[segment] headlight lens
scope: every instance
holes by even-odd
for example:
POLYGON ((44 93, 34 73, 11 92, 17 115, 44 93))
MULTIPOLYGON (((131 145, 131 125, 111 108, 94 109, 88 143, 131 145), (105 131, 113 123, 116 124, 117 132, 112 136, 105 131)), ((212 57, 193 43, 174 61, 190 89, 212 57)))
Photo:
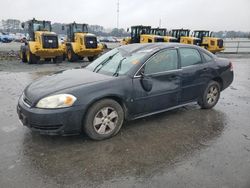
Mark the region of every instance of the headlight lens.
POLYGON ((36 107, 39 108, 60 108, 69 107, 73 105, 77 98, 75 96, 68 94, 59 94, 57 95, 49 96, 42 99, 37 103, 36 107))

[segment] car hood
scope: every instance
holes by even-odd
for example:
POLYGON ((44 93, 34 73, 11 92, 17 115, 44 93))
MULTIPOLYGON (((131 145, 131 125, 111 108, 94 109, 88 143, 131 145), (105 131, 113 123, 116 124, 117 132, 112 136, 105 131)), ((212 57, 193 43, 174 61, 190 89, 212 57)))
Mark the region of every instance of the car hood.
POLYGON ((90 83, 103 81, 105 80, 112 79, 113 77, 95 73, 86 69, 71 69, 73 70, 68 70, 55 73, 55 74, 43 77, 42 78, 35 81, 28 86, 26 88, 24 92, 25 97, 32 103, 41 98, 63 90, 82 85, 90 84, 90 83))

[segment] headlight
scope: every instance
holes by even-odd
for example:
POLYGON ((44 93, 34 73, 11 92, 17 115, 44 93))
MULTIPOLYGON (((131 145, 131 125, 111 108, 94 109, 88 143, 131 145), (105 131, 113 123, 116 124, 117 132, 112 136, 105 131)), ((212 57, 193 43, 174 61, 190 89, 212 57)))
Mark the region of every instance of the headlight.
POLYGON ((37 103, 36 107, 39 108, 60 108, 69 107, 73 105, 77 98, 72 95, 68 94, 59 94, 57 95, 49 96, 42 99, 37 103))

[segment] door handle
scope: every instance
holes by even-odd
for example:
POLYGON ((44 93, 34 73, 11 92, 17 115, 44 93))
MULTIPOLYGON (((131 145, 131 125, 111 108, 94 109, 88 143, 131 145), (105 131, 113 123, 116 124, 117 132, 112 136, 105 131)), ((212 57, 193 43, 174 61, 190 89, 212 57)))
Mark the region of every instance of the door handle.
POLYGON ((209 69, 207 68, 203 68, 202 72, 203 71, 207 71, 209 69))

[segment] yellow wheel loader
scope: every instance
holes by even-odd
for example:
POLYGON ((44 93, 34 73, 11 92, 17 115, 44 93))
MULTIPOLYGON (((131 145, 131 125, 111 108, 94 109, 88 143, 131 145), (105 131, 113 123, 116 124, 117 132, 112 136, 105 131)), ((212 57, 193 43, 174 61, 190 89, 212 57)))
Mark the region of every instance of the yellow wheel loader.
MULTIPOLYGON (((50 21, 40 21, 33 19, 27 22, 28 26, 29 40, 25 41, 24 40, 24 45, 21 46, 20 51, 20 57, 23 62, 28 62, 29 64, 33 64, 38 63, 39 59, 43 59, 47 61, 53 59, 53 62, 58 63, 62 62, 63 54, 63 49, 61 45, 59 45, 58 38, 57 34, 51 31, 52 30, 50 21)), ((25 23, 22 23, 22 27, 25 28, 25 23)))
MULTIPOLYGON (((85 57, 87 57, 89 61, 92 61, 98 57, 103 51, 103 46, 102 44, 98 44, 97 38, 94 34, 88 33, 88 25, 86 24, 77 24, 76 22, 66 25, 67 33, 67 40, 64 44, 64 50, 65 48, 64 54, 70 62, 81 60, 85 57)), ((64 30, 64 26, 62 29, 64 30)))
POLYGON ((171 36, 176 38, 179 43, 187 44, 200 45, 201 41, 201 39, 191 36, 190 35, 190 30, 186 29, 174 29, 170 31, 171 36))
POLYGON ((213 53, 219 52, 224 50, 223 40, 222 39, 213 37, 213 32, 211 32, 207 30, 195 30, 192 35, 192 36, 200 39, 201 41, 200 46, 203 47, 209 51, 213 53))
POLYGON ((122 40, 121 43, 123 44, 140 43, 149 43, 160 42, 164 42, 164 38, 163 36, 159 36, 154 34, 151 34, 151 26, 144 26, 140 25, 138 26, 132 26, 131 29, 131 37, 128 37, 122 40))
POLYGON ((164 38, 164 42, 178 42, 176 38, 168 35, 167 30, 166 28, 151 28, 151 34, 161 36, 165 37, 164 38))

